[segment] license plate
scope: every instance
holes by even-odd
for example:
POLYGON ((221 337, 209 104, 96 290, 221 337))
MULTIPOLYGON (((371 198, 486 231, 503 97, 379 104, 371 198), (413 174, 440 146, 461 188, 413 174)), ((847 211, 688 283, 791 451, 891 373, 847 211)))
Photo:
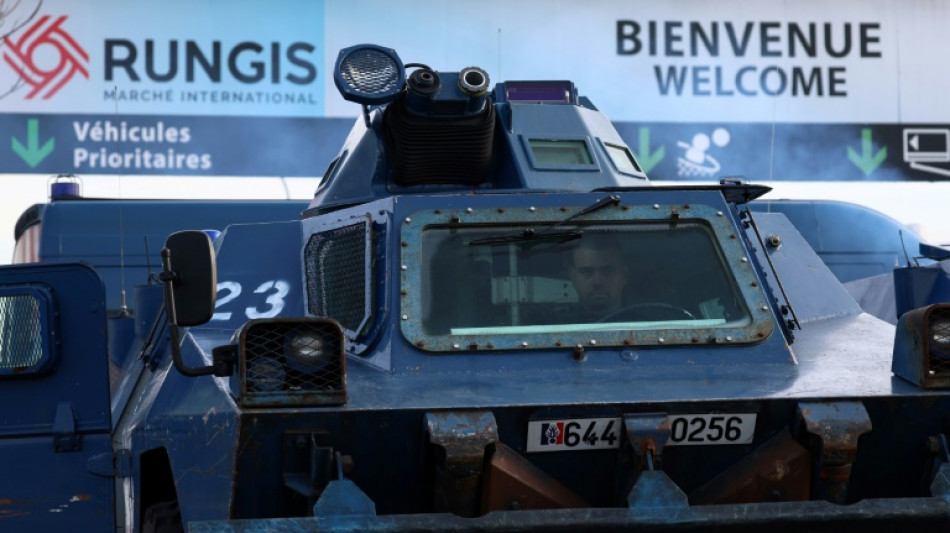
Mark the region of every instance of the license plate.
POLYGON ((683 415, 670 415, 668 419, 670 427, 670 436, 666 443, 667 446, 682 445, 734 445, 751 443, 754 435, 756 414, 705 414, 683 415))
POLYGON ((583 419, 542 420, 529 422, 527 452, 541 452, 610 449, 619 448, 621 439, 622 423, 620 418, 591 418, 583 419))
MULTIPOLYGON (((619 448, 621 440, 624 436, 622 418, 601 418, 542 420, 528 422, 527 452, 575 451, 619 448)), ((670 435, 665 446, 686 445, 735 445, 751 443, 753 439, 757 414, 711 414, 669 415, 667 419, 670 427, 670 435)))

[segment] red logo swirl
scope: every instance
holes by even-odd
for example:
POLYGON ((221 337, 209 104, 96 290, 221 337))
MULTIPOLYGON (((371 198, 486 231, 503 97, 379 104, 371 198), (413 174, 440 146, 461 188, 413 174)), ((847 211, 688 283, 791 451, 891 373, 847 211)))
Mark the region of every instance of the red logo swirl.
POLYGON ((10 52, 4 52, 4 59, 16 72, 23 81, 33 88, 26 96, 27 100, 42 92, 42 98, 47 99, 51 97, 77 73, 88 79, 89 75, 85 66, 89 61, 89 56, 81 46, 67 33, 60 28, 68 16, 61 16, 52 21, 50 15, 44 15, 23 34, 17 42, 5 37, 4 42, 10 52), (51 46, 57 51, 59 62, 51 69, 46 70, 37 66, 34 60, 37 49, 44 46, 51 46))

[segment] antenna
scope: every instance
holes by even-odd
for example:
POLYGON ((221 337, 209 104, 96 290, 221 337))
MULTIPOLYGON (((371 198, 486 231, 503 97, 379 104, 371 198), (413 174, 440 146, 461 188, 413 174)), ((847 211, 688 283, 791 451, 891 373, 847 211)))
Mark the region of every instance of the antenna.
POLYGON ((502 31, 501 27, 498 27, 497 32, 497 51, 498 59, 497 74, 499 80, 505 80, 502 76, 502 31))
MULTIPOLYGON (((120 163, 118 170, 119 217, 120 257, 120 289, 121 301, 119 315, 125 317, 130 315, 127 304, 126 293, 124 241, 124 227, 122 183, 122 168, 120 163)), ((114 86, 115 102, 115 114, 117 122, 119 117, 118 108, 118 95, 117 86, 114 86)), ((117 134, 115 143, 116 147, 116 153, 120 153, 119 137, 117 134)))
MULTIPOLYGON (((769 160, 768 177, 767 183, 772 187, 774 160, 775 141, 776 135, 776 122, 778 99, 773 97, 772 104, 771 131, 769 160)), ((769 204, 770 208, 771 204, 769 204)))
POLYGON ((152 276, 150 260, 149 253, 148 240, 148 236, 144 235, 145 256, 147 271, 147 285, 151 287, 152 281, 152 276))
POLYGON ((291 200, 291 196, 288 185, 287 184, 286 177, 281 175, 280 179, 281 183, 283 186, 285 194, 285 199, 287 200, 291 200))
POLYGON ((773 112, 771 132, 770 148, 769 169, 769 179, 770 183, 773 179, 774 150, 775 142, 775 137, 776 123, 774 109, 773 107, 773 112))

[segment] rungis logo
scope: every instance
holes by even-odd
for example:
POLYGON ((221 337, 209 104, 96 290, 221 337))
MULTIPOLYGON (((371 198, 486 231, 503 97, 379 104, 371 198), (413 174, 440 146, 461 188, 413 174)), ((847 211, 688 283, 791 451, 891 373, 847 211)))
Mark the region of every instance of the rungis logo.
POLYGON ((77 73, 88 79, 89 75, 87 68, 89 57, 85 50, 68 34, 60 27, 68 17, 64 15, 52 20, 50 15, 44 15, 34 24, 27 29, 18 40, 12 40, 8 37, 3 38, 7 49, 4 53, 4 59, 14 70, 22 80, 32 88, 26 95, 25 99, 31 99, 40 93, 43 99, 49 99, 74 77, 77 73))

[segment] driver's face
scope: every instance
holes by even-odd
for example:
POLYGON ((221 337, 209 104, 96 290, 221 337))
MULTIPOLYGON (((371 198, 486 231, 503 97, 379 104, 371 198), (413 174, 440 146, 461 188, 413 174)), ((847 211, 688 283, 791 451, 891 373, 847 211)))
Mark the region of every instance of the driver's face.
POLYGON ((581 306, 586 313, 595 314, 603 314, 621 306, 622 291, 626 285, 628 272, 626 266, 621 263, 618 251, 592 249, 580 247, 573 251, 573 264, 570 275, 575 288, 579 296, 581 306))

